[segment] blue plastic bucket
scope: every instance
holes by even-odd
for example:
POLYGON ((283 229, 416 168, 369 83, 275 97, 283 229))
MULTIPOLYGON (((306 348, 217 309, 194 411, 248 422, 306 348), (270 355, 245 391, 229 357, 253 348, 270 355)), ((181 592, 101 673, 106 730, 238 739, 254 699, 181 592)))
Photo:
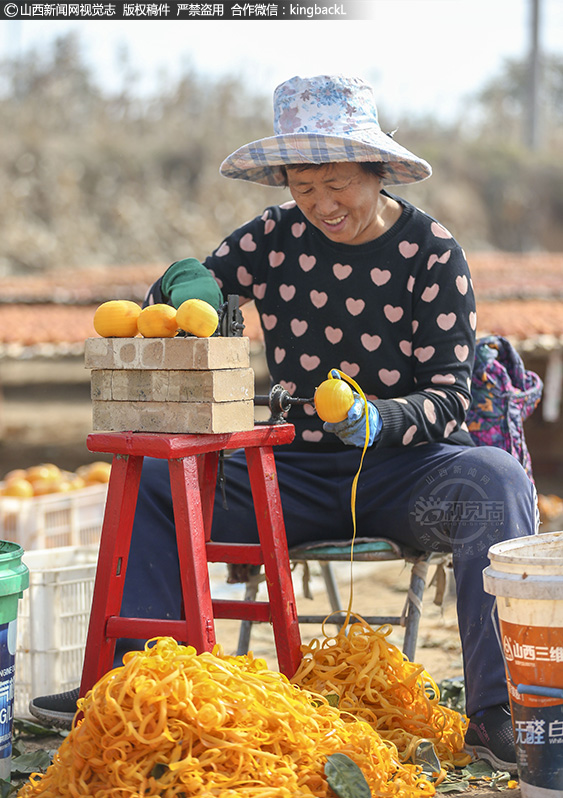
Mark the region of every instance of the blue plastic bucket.
POLYGON ((11 765, 14 699, 15 660, 17 633, 17 622, 18 602, 29 585, 29 572, 27 567, 22 561, 23 550, 21 546, 12 542, 0 540, 0 778, 9 781, 11 774, 11 765))

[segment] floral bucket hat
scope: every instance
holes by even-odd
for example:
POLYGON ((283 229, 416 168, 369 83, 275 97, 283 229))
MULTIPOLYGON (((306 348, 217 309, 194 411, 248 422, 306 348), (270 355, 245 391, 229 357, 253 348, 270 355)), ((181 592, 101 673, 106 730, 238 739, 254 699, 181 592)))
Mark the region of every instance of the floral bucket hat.
POLYGON ((285 177, 280 167, 284 165, 319 164, 338 162, 379 162, 385 165, 384 184, 400 184, 421 181, 430 176, 432 171, 428 163, 394 141, 392 137, 380 129, 372 88, 360 78, 349 78, 341 75, 329 76, 323 75, 309 78, 294 77, 278 86, 274 93, 274 136, 261 139, 239 148, 225 159, 220 169, 223 176, 274 186, 285 185, 285 177))

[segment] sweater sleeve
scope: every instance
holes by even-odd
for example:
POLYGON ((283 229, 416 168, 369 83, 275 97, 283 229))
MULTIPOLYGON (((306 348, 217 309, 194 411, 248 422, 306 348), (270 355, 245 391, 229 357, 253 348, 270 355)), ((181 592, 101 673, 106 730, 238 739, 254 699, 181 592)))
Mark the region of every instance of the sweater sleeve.
POLYGON ((452 240, 453 246, 442 255, 442 264, 436 261, 420 270, 413 287, 413 330, 411 360, 415 390, 402 397, 375 400, 375 404, 381 414, 383 430, 377 446, 406 446, 446 440, 452 443, 473 445, 465 424, 465 416, 470 403, 471 375, 474 361, 476 317, 474 296, 468 265, 460 247, 452 240), (437 262, 442 267, 431 271, 437 262))

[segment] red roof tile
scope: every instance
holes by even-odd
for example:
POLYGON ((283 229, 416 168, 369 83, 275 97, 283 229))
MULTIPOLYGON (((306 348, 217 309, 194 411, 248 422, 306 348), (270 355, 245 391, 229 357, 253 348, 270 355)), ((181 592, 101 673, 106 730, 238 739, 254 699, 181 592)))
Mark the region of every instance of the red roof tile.
MULTIPOLYGON (((34 347, 44 354, 59 352, 80 352, 85 339, 95 335, 92 320, 96 306, 107 299, 126 298, 141 302, 146 290, 161 274, 163 267, 147 264, 122 267, 95 268, 81 271, 61 271, 29 277, 3 278, 0 314, 0 354, 19 356, 24 349, 34 347)), ((563 254, 547 254, 475 253, 468 256, 477 299, 478 334, 493 333, 509 337, 517 343, 527 341, 527 348, 563 347, 563 254)), ((245 334, 257 342, 261 337, 260 325, 254 305, 244 307, 245 334)))

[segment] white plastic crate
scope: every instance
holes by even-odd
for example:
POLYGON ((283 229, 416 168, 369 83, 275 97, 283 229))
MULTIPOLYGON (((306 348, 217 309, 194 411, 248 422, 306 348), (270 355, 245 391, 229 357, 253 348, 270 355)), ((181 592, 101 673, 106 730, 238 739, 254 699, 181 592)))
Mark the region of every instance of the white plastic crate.
POLYGON ((30 585, 19 602, 17 621, 17 638, 14 712, 16 717, 30 717, 28 706, 31 697, 66 691, 77 687, 80 683, 95 577, 98 546, 69 547, 25 552, 22 558, 30 570, 30 585))
POLYGON ((86 487, 76 491, 49 494, 28 498, 0 496, 0 538, 20 544, 24 550, 46 549, 73 546, 85 546, 99 543, 107 493, 107 484, 100 484, 86 487))
MULTIPOLYGON (((68 691, 80 685, 94 586, 99 546, 95 546, 69 547, 25 552, 22 559, 29 568, 30 583, 19 602, 17 621, 17 645, 15 661, 15 685, 14 716, 20 718, 31 718, 28 707, 32 697, 68 691)), ((222 563, 208 563, 213 597, 240 598, 241 585, 226 584, 226 565, 222 563)))

